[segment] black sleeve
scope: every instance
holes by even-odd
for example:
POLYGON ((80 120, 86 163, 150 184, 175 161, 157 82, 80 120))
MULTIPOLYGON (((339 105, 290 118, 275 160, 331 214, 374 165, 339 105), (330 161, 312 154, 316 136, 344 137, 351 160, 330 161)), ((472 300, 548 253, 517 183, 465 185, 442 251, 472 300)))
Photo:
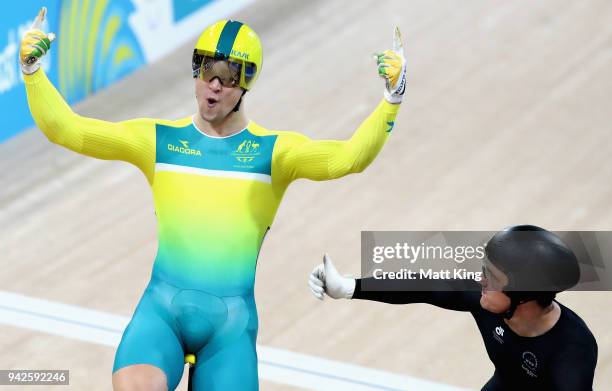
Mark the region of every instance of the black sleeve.
POLYGON ((551 363, 549 377, 552 381, 552 389, 556 391, 592 391, 593 381, 597 358, 597 346, 594 342, 592 345, 572 344, 555 355, 555 360, 551 363))
POLYGON ((480 285, 474 280, 393 280, 366 278, 364 279, 357 279, 353 299, 371 300, 393 304, 426 303, 447 309, 458 311, 475 311, 480 309, 480 285))

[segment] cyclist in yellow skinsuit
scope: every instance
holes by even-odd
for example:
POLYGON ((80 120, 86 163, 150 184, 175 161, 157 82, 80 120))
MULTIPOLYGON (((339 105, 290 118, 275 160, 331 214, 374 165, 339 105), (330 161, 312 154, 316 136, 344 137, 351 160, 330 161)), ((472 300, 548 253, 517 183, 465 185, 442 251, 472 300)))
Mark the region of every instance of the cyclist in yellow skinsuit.
MULTIPOLYGON (((295 179, 328 180, 363 171, 381 150, 393 127, 405 87, 405 63, 397 30, 393 49, 377 56, 380 75, 386 79, 385 97, 348 141, 315 141, 300 133, 269 130, 245 118, 242 101, 244 94, 252 87, 261 69, 262 53, 259 39, 253 30, 241 22, 223 20, 210 26, 199 37, 193 57, 195 88, 199 110, 195 115, 175 121, 140 119, 114 123, 83 117, 73 112, 39 67, 39 59, 49 48, 53 37, 35 27, 23 37, 21 58, 30 109, 37 125, 51 141, 79 153, 102 159, 127 161, 138 167, 146 177, 152 189, 158 222, 159 246, 150 282, 124 334, 115 359, 113 383, 116 390, 135 389, 140 384, 151 390, 175 389, 182 375, 184 354, 191 353, 197 357, 193 383, 196 390, 258 390, 256 350, 257 316, 253 294, 256 263, 260 247, 288 185, 295 179)), ((45 18, 42 10, 37 22, 45 18)))

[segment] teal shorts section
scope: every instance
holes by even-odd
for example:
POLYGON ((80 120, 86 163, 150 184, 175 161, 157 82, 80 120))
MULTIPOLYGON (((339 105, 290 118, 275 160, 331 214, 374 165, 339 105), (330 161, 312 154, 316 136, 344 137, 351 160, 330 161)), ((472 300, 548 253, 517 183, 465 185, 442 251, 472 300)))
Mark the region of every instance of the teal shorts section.
POLYGON ((153 276, 138 305, 132 319, 124 333, 116 354, 113 372, 130 365, 147 364, 160 368, 166 375, 168 390, 175 390, 183 374, 185 354, 194 354, 196 358, 196 365, 193 369, 193 383, 194 391, 241 390, 258 390, 256 342, 258 325, 256 308, 252 291, 247 295, 223 297, 192 289, 180 289, 153 276))

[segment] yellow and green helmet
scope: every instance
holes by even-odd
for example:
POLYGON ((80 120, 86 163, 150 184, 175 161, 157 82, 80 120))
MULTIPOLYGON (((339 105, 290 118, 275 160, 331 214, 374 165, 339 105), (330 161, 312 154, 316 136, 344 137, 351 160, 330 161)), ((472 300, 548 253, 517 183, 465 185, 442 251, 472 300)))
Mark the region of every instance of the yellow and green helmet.
POLYGON ((240 64, 241 68, 239 84, 241 88, 248 90, 253 86, 261 70, 263 59, 263 55, 261 42, 254 30, 247 25, 237 21, 231 20, 221 20, 211 25, 205 29, 198 39, 195 48, 193 56, 193 69, 195 78, 198 65, 201 61, 201 56, 213 57, 216 60, 221 60, 234 62, 240 64))

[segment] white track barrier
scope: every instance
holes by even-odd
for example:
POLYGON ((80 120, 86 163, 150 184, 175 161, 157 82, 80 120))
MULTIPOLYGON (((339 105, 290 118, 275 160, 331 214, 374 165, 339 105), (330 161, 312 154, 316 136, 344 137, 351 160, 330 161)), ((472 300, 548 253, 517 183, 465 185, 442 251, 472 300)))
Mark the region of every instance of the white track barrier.
MULTIPOLYGON (((383 371, 269 347, 258 345, 259 369, 260 378, 269 381, 313 390, 330 391, 394 391, 407 390, 430 391, 466 391, 465 389, 383 371)), ((0 291, 0 323, 20 328, 29 329, 114 348, 118 346, 124 329, 129 322, 129 318, 66 304, 35 298, 13 293, 0 291)))

